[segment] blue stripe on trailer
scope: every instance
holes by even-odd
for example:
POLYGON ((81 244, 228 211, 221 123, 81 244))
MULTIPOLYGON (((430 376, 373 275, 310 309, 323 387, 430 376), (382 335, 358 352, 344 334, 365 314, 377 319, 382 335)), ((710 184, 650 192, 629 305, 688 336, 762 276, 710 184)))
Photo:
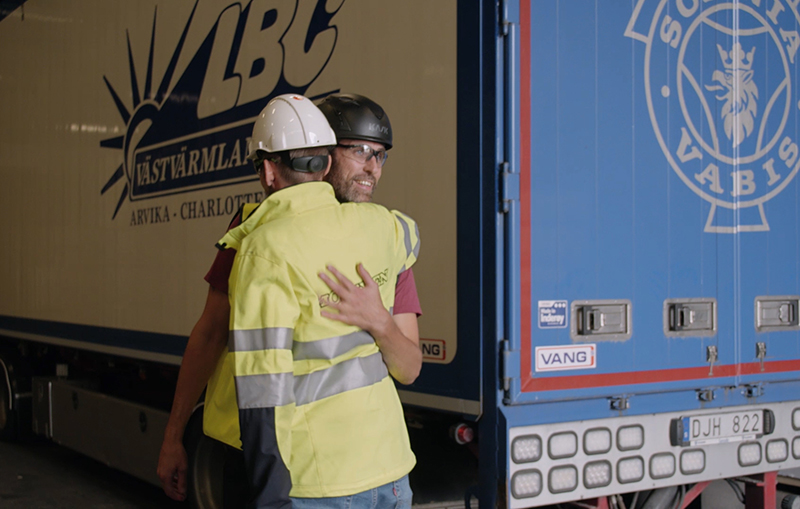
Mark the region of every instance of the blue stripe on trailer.
POLYGON ((0 329, 8 332, 18 332, 42 337, 42 342, 48 342, 47 338, 63 339, 92 345, 138 351, 153 354, 163 354, 177 356, 182 356, 188 337, 186 336, 95 326, 74 324, 63 322, 23 318, 0 315, 0 329))

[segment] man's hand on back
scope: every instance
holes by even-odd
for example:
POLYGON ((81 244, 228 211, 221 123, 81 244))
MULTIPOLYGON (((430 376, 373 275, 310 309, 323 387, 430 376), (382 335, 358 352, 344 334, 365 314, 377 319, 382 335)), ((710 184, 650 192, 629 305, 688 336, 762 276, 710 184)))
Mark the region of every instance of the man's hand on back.
POLYGON ((362 264, 358 264, 357 270, 363 281, 363 288, 359 288, 333 266, 327 266, 334 278, 329 277, 325 272, 318 275, 339 298, 337 302, 329 301, 327 306, 337 311, 333 312, 322 310, 321 315, 325 317, 358 327, 369 332, 374 336, 385 334, 387 328, 391 326, 391 316, 384 306, 380 296, 379 287, 362 264))
POLYGON ((422 364, 422 356, 419 346, 419 336, 416 317, 413 313, 392 317, 383 304, 377 284, 362 264, 358 264, 357 270, 363 282, 363 287, 358 287, 332 265, 327 267, 333 278, 324 273, 318 275, 338 297, 338 302, 329 301, 327 306, 336 312, 322 310, 321 315, 325 317, 358 327, 368 332, 373 336, 391 375, 399 382, 406 385, 411 383, 418 377, 422 364))

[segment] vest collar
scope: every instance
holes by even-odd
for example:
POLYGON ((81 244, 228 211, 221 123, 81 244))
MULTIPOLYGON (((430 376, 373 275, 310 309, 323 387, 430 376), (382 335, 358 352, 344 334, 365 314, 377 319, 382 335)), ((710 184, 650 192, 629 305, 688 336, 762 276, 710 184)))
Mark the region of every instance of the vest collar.
POLYGON ((217 244, 218 249, 239 249, 244 238, 262 224, 282 217, 293 216, 308 211, 333 205, 338 205, 333 188, 329 183, 322 181, 314 181, 294 185, 284 188, 269 195, 251 215, 237 227, 229 231, 217 244))

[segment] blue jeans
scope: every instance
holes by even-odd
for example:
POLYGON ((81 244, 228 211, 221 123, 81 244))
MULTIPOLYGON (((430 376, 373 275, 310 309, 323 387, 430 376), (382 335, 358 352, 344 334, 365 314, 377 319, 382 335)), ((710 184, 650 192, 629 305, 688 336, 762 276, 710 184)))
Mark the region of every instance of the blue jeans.
POLYGON ((372 489, 353 495, 340 497, 318 498, 292 498, 293 509, 410 509, 412 502, 412 493, 407 475, 396 481, 391 482, 377 488, 372 489))

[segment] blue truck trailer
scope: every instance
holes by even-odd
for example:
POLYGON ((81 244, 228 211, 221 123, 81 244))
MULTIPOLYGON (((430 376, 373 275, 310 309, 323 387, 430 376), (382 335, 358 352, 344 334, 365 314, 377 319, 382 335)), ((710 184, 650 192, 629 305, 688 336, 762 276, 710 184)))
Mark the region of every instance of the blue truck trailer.
MULTIPOLYGON (((585 507, 688 507, 713 480, 744 480, 747 507, 775 507, 775 481, 800 466, 800 188, 795 178, 800 164, 799 12, 796 0, 595 0, 450 0, 395 2, 315 1, 77 2, 67 6, 30 0, 4 3, 0 21, 0 157, 6 262, 0 269, 0 435, 11 437, 26 428, 151 481, 185 337, 200 311, 212 246, 239 203, 264 198, 243 157, 252 120, 272 96, 292 91, 316 98, 333 91, 356 91, 379 101, 391 117, 396 139, 376 201, 404 210, 420 224, 423 248, 415 273, 425 314, 420 319, 423 372, 413 385, 399 387, 414 437, 445 423, 475 453, 474 470, 462 474, 482 507, 522 508, 581 503, 585 507)), ((213 508, 221 483, 217 447, 190 429, 194 505, 213 508)))

